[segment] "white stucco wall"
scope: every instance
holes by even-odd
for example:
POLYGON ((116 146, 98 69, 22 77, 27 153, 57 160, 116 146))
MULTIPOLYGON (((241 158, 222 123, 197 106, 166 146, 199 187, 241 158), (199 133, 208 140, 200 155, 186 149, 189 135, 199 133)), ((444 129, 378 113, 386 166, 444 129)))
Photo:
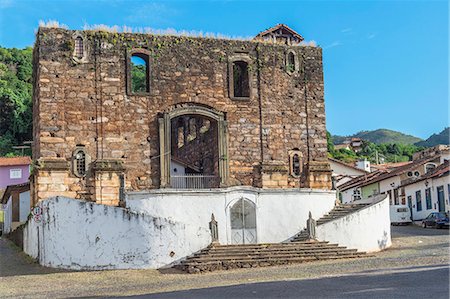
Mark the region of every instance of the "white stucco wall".
POLYGON ((329 160, 330 166, 332 170, 332 174, 335 175, 346 175, 356 177, 367 173, 364 170, 360 169, 356 169, 352 167, 343 165, 340 163, 336 162, 332 160, 329 160))
POLYGON ((170 189, 128 193, 126 200, 126 206, 131 210, 161 217, 184 224, 190 224, 208 231, 212 212, 218 224, 219 240, 220 244, 231 244, 231 227, 229 211, 233 204, 243 197, 254 203, 256 210, 256 231, 258 243, 269 243, 286 241, 306 227, 306 221, 310 211, 316 220, 331 210, 335 203, 335 191, 329 191, 306 189, 261 189, 249 187, 232 187, 215 190, 174 190, 170 189))
POLYGON ((370 252, 380 251, 391 246, 391 231, 389 211, 389 200, 387 196, 381 196, 371 205, 351 214, 317 226, 316 233, 319 240, 327 241, 361 251, 370 252))
POLYGON ((25 222, 30 212, 30 191, 26 191, 19 194, 19 221, 21 222, 25 222))
POLYGON ((162 217, 152 217, 148 215, 131 212, 123 208, 108 206, 62 197, 57 197, 44 200, 39 204, 43 211, 41 221, 37 222, 33 217, 27 223, 24 229, 24 251, 32 257, 38 258, 40 264, 52 267, 75 269, 124 269, 159 268, 167 265, 208 246, 211 241, 209 229, 186 223, 181 223, 162 217))
POLYGON ((407 202, 408 196, 411 196, 412 200, 412 215, 414 221, 421 220, 425 218, 432 212, 438 212, 438 198, 437 187, 443 186, 444 193, 444 197, 445 211, 450 213, 449 195, 450 197, 448 183, 450 185, 449 176, 445 176, 440 178, 419 181, 415 183, 408 185, 404 187, 405 191, 405 197, 407 202), (416 199, 416 191, 420 190, 421 192, 422 210, 420 211, 417 210, 416 199), (431 209, 427 209, 426 202, 426 198, 425 191, 429 187, 431 191, 431 209), (424 183, 427 182, 428 186, 424 183))
POLYGON ((3 206, 4 216, 3 233, 8 233, 11 231, 12 227, 12 197, 10 196, 6 204, 3 206))

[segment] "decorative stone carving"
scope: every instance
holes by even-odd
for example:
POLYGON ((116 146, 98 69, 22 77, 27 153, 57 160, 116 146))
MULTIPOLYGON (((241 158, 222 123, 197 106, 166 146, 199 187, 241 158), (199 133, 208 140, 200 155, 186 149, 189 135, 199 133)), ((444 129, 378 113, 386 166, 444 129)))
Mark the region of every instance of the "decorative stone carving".
POLYGON ((209 226, 211 233, 212 244, 218 244, 219 237, 218 232, 218 223, 215 219, 214 213, 212 213, 211 216, 211 221, 209 222, 209 226))

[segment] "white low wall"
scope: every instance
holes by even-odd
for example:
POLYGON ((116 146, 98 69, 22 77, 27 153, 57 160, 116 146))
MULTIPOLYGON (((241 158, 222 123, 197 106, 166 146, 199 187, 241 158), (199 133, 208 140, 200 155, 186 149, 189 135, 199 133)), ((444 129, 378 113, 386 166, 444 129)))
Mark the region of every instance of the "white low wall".
POLYGON ((44 200, 39 204, 43 211, 41 219, 37 221, 38 217, 31 217, 24 229, 24 251, 31 256, 38 259, 39 264, 52 267, 76 269, 122 269, 159 268, 167 265, 208 246, 211 241, 209 229, 186 223, 180 223, 161 217, 152 217, 147 215, 131 212, 122 208, 101 205, 63 197, 56 197, 44 200))
MULTIPOLYGON (((372 204, 354 213, 317 226, 316 233, 319 240, 327 241, 361 251, 374 252, 382 250, 391 246, 391 230, 389 208, 389 198, 386 194, 376 199, 371 199, 372 204)), ((365 201, 358 201, 359 204, 365 201)))
POLYGON ((315 219, 320 218, 334 207, 336 196, 334 191, 330 191, 306 189, 263 189, 248 187, 232 187, 224 189, 208 190, 182 190, 164 189, 142 192, 136 192, 128 193, 126 199, 126 206, 131 210, 141 212, 185 224, 190 224, 203 230, 208 230, 212 212, 218 224, 219 240, 220 244, 231 244, 230 208, 242 197, 252 202, 256 209, 256 234, 258 243, 272 243, 286 241, 306 227, 306 222, 310 211, 315 219))

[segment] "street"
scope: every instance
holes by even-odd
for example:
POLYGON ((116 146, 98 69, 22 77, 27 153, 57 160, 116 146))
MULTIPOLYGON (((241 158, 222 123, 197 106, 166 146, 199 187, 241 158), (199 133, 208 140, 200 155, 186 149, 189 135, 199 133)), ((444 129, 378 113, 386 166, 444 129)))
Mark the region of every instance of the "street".
POLYGON ((449 298, 449 287, 448 283, 449 271, 448 264, 435 267, 420 267, 396 269, 391 273, 363 273, 356 275, 317 279, 258 283, 233 286, 181 291, 159 294, 136 296, 131 298, 159 298, 163 299, 176 298, 215 298, 219 299, 242 298, 387 298, 426 298, 430 293, 435 298, 449 298))
POLYGON ((414 298, 430 296, 434 298, 448 298, 449 266, 449 230, 433 229, 425 229, 415 226, 392 227, 392 247, 369 258, 346 260, 334 260, 274 267, 220 271, 197 275, 189 275, 175 271, 141 270, 73 271, 46 268, 37 264, 6 239, 0 239, 0 298, 91 297, 111 297, 140 296, 152 298, 297 298, 343 298, 414 298))

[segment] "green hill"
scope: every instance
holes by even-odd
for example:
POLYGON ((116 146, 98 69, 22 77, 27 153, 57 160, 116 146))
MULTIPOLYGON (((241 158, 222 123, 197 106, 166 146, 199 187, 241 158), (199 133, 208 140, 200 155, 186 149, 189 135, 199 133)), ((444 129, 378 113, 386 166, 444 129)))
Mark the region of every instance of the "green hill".
POLYGON ((416 143, 414 144, 418 146, 431 147, 440 144, 446 144, 446 145, 450 144, 450 138, 449 136, 450 128, 448 127, 443 129, 440 133, 431 135, 428 139, 416 143))
POLYGON ((354 138, 358 138, 378 144, 387 143, 409 144, 413 144, 423 141, 419 138, 414 136, 404 134, 400 132, 395 131, 386 129, 379 129, 372 131, 362 131, 350 136, 333 136, 333 144, 339 144, 343 143, 345 139, 354 138))

